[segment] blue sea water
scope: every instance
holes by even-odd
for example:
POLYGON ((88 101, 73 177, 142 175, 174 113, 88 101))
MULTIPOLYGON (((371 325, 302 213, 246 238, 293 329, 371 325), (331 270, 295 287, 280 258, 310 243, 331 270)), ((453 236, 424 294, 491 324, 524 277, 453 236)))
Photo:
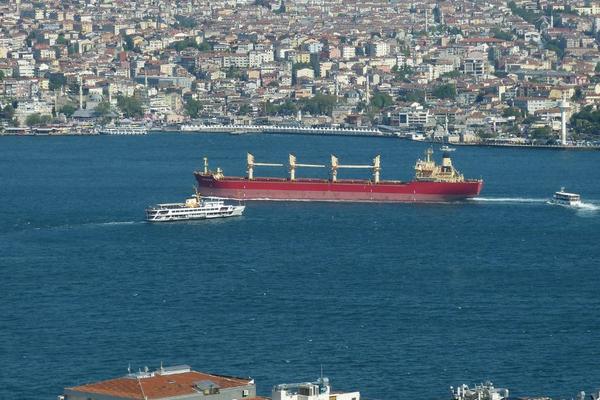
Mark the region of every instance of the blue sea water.
MULTIPOLYGON (((259 394, 268 395, 273 384, 316 379, 322 367, 336 389, 360 390, 366 399, 447 399, 449 386, 486 380, 511 389, 513 395, 573 396, 579 391, 600 388, 600 179, 600 152, 584 152, 460 147, 453 156, 456 165, 466 176, 486 179, 480 199, 449 204, 248 203, 244 217, 216 221, 155 225, 142 222, 148 204, 183 200, 193 189, 192 170, 201 168, 204 154, 227 174, 244 174, 246 150, 255 153, 257 161, 286 162, 288 152, 295 152, 299 162, 326 163, 333 152, 345 163, 368 163, 375 154, 382 153, 383 178, 410 179, 414 162, 426 148, 424 144, 376 138, 156 134, 142 137, 0 137, 0 399, 53 399, 64 387, 124 375, 130 363, 132 368, 187 363, 197 370, 256 378, 259 394), (545 200, 561 186, 581 194, 589 207, 577 211, 545 204, 545 200)), ((261 169, 256 174, 284 174, 285 170, 261 169)), ((367 176, 368 171, 342 172, 351 176, 367 176)), ((298 175, 315 175, 323 171, 303 170, 298 175)))

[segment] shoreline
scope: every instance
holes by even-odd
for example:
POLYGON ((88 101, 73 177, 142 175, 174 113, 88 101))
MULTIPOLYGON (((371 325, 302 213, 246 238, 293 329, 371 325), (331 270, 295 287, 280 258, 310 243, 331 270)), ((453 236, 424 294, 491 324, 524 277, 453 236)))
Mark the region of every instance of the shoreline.
POLYGON ((462 143, 451 143, 422 140, 414 140, 398 134, 369 128, 343 128, 325 127, 319 128, 251 125, 247 126, 241 125, 230 126, 226 125, 210 126, 194 126, 187 129, 169 129, 161 130, 155 128, 148 130, 147 134, 102 134, 97 132, 81 133, 10 133, 4 132, 0 133, 0 137, 81 137, 88 136, 92 137, 103 136, 143 136, 155 134, 220 134, 239 135, 260 134, 271 135, 275 134, 284 135, 319 136, 332 136, 378 138, 389 138, 436 145, 443 145, 460 147, 487 147, 531 149, 575 151, 600 151, 600 145, 583 146, 565 145, 532 144, 512 143, 488 143, 484 142, 462 143))

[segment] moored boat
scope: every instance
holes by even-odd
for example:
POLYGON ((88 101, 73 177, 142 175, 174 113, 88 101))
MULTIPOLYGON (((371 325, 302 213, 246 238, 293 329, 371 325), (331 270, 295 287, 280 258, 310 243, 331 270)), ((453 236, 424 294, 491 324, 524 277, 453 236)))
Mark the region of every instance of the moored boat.
POLYGON ((447 145, 442 146, 440 149, 440 150, 444 152, 454 152, 456 149, 447 145))
POLYGON ((269 177, 254 177, 255 166, 284 167, 282 163, 257 163, 251 153, 247 157, 247 177, 225 176, 220 168, 215 171, 208 170, 208 161, 205 157, 204 170, 194 172, 199 190, 204 195, 243 200, 274 200, 376 202, 439 202, 460 200, 479 195, 484 182, 479 179, 465 179, 463 175, 453 167, 449 154, 445 152, 440 166, 432 159, 433 150, 427 149, 425 160, 418 160, 415 166, 415 178, 408 182, 380 179, 381 164, 379 156, 374 157, 372 165, 343 165, 336 156, 331 156, 330 179, 296 178, 296 168, 325 168, 330 167, 319 164, 297 164, 295 155, 289 154, 289 178, 269 177), (352 179, 338 179, 338 172, 343 169, 356 169, 354 168, 372 169, 373 178, 368 180, 352 179))

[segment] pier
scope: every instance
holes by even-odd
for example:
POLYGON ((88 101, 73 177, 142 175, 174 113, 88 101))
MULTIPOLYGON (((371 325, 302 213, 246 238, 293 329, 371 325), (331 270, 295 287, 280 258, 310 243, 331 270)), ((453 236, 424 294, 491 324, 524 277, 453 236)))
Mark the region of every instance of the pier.
POLYGON ((377 129, 369 128, 318 127, 293 126, 281 125, 214 125, 192 124, 187 124, 180 127, 180 132, 201 133, 219 133, 242 134, 254 133, 269 134, 289 134, 312 135, 352 136, 389 137, 396 137, 396 135, 383 132, 377 129))

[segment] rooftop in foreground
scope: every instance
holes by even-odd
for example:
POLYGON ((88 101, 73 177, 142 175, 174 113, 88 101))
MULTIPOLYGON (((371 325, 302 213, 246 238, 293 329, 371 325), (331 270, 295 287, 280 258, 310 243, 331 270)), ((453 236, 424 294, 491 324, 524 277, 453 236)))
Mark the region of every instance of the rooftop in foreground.
POLYGON ((230 398, 224 393, 231 393, 231 398, 254 398, 256 394, 254 380, 250 378, 243 378, 212 374, 194 371, 187 365, 160 368, 155 371, 146 370, 135 373, 130 373, 122 377, 73 387, 65 388, 64 400, 93 399, 138 399, 142 400, 151 399, 163 399, 175 397, 190 399, 199 399, 212 394, 222 393, 221 398, 230 398))

